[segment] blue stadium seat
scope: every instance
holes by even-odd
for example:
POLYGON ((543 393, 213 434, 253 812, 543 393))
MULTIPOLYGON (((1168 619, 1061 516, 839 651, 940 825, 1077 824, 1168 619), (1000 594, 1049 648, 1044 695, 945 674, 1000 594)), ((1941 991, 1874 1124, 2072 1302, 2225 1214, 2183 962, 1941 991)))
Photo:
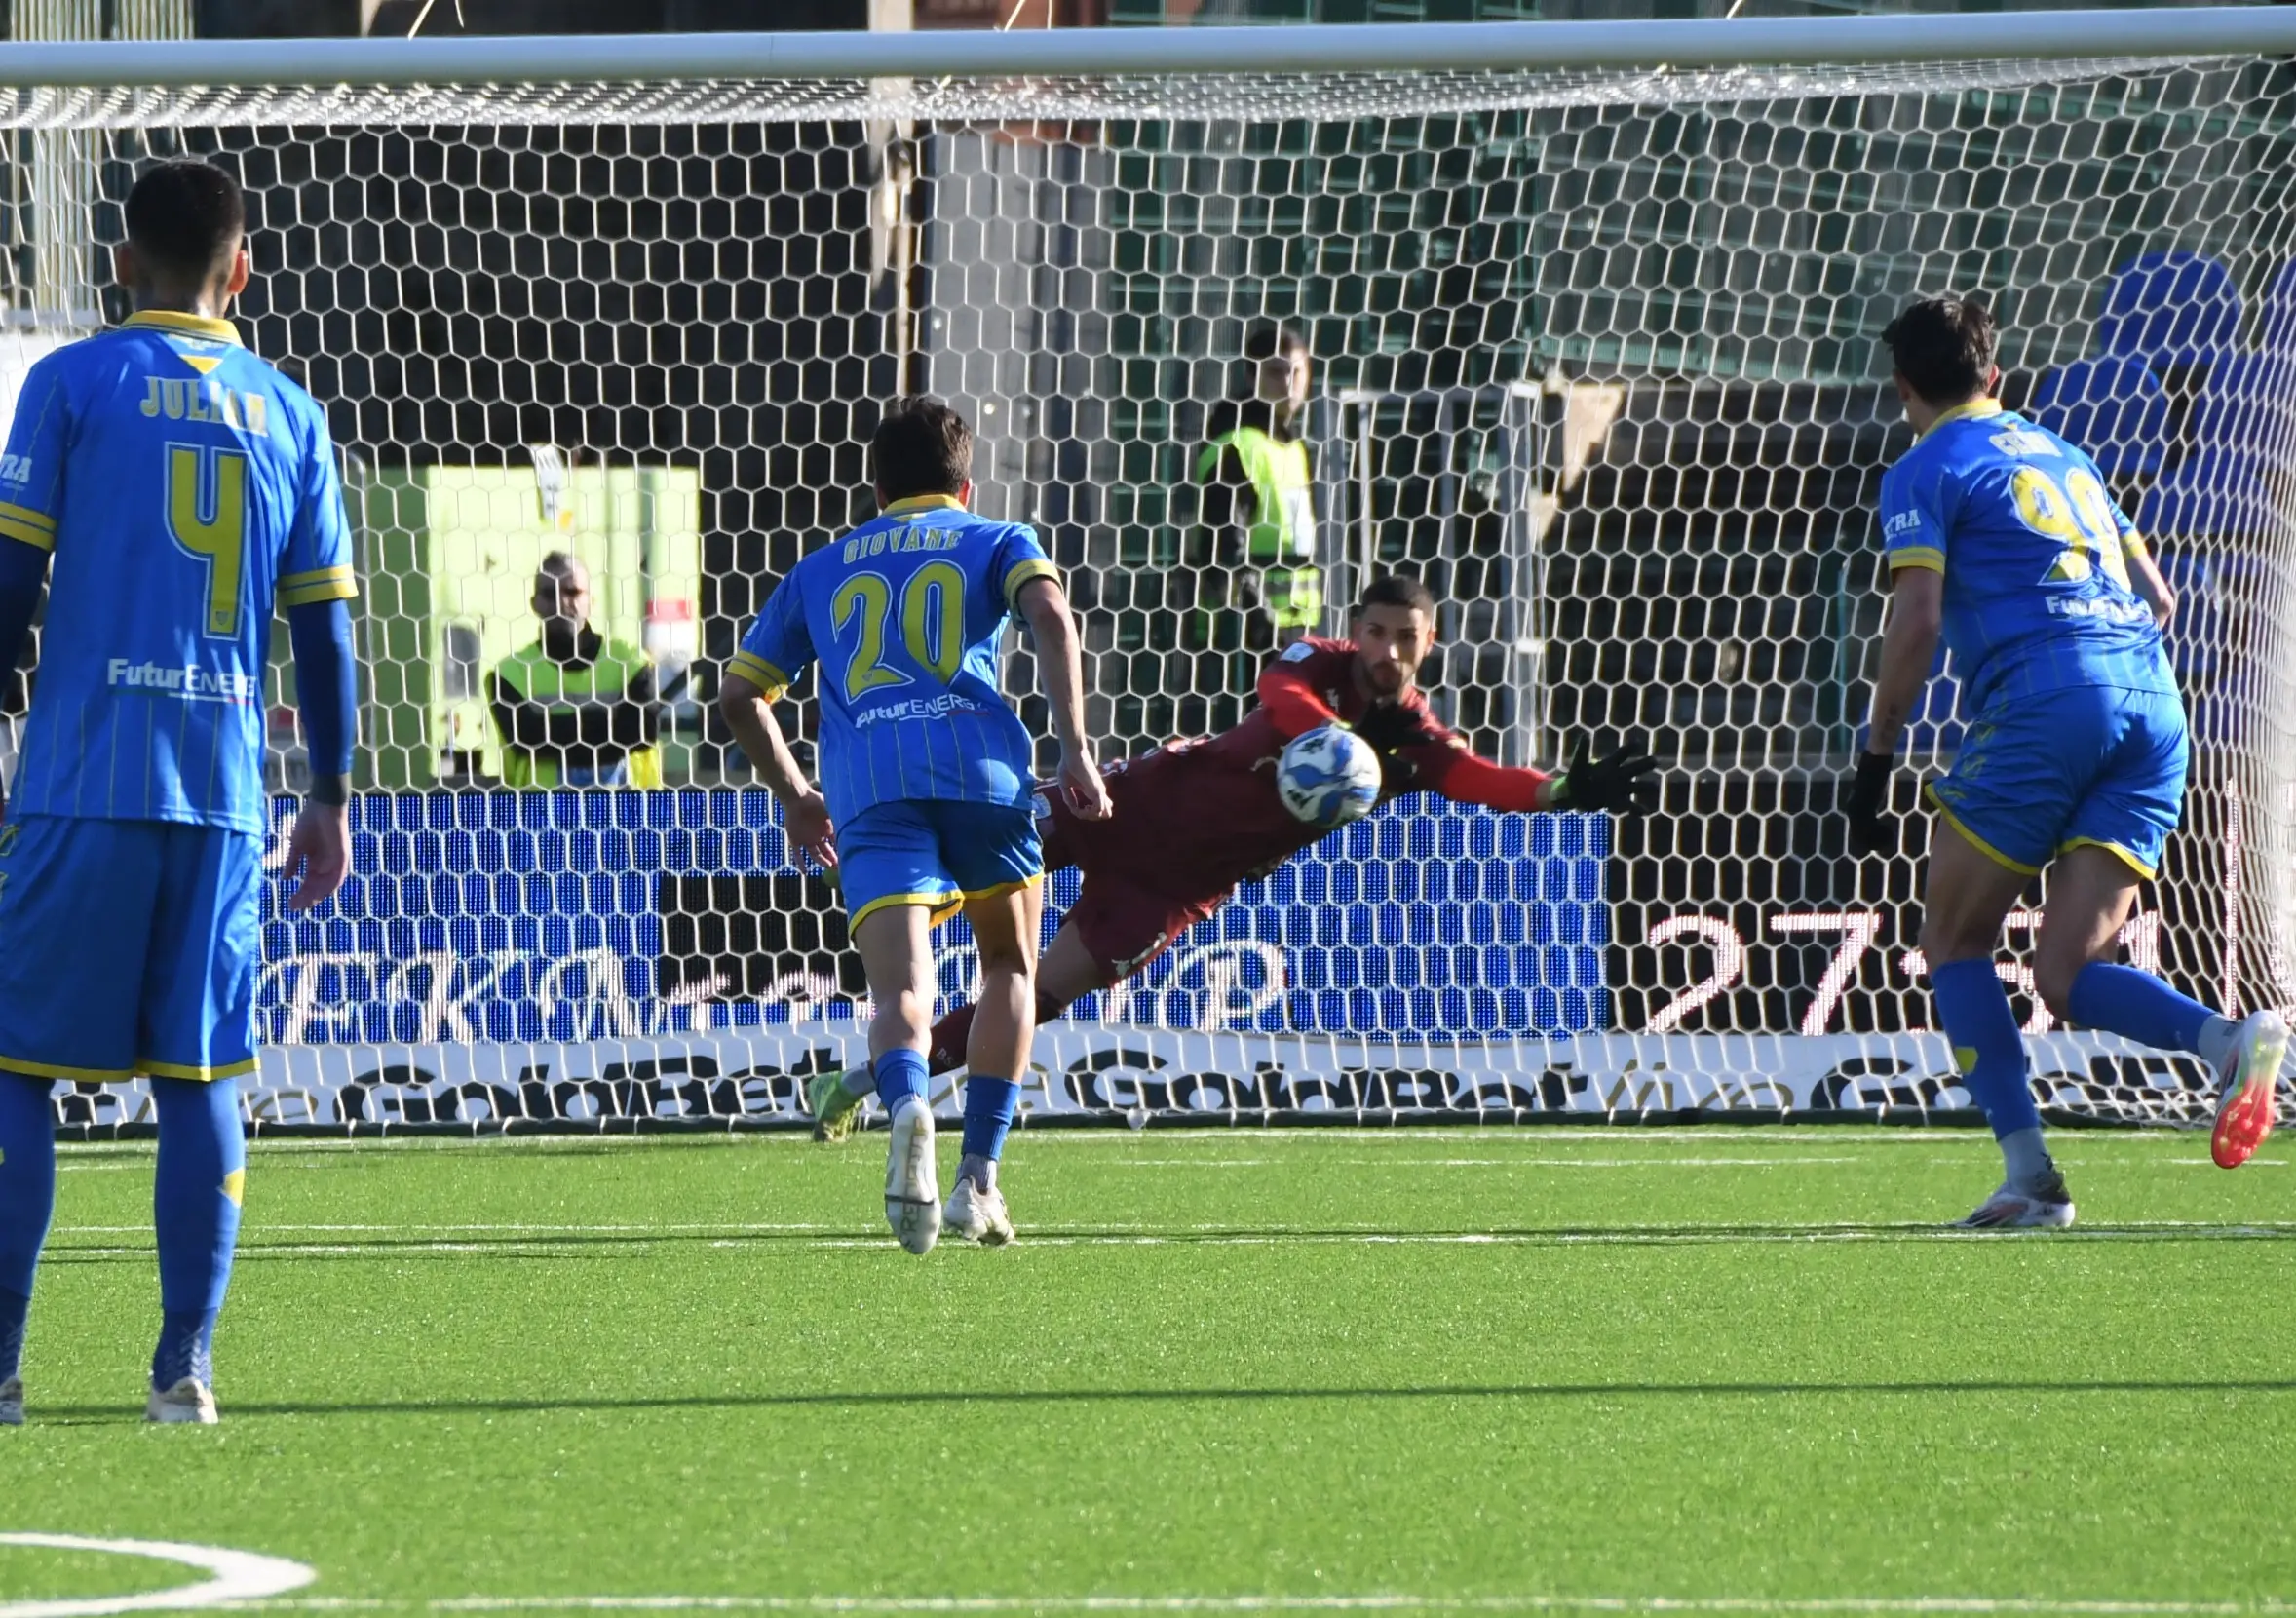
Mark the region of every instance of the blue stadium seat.
POLYGON ((2166 539, 2252 539, 2272 531, 2274 504, 2268 482, 2270 448, 2284 442, 2296 419, 2288 402, 2296 368, 2286 357, 2267 352, 2222 352, 2209 364, 2195 393, 2182 435, 2186 452, 2145 493, 2132 517, 2141 532, 2166 539))
POLYGON ((2238 344, 2242 303, 2236 283, 2222 264, 2204 254, 2181 251, 2144 253, 2118 268, 2109 284, 2106 306, 2098 325, 2099 343, 2106 356, 2139 359, 2157 369, 2205 364, 2238 344))
POLYGON ((2157 474, 2166 458, 2171 403, 2158 376, 2141 358, 2108 356, 2073 362, 2045 373, 2031 398, 2029 412, 2034 420, 2086 450, 2108 475, 2157 474))

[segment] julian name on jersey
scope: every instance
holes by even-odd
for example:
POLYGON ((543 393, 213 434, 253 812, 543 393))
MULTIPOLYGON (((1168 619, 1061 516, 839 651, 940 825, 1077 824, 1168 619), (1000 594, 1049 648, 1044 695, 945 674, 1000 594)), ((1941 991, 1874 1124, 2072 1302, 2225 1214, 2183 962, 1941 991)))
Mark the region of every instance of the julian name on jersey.
POLYGON ((190 701, 245 705, 256 699, 256 680, 252 674, 205 669, 196 665, 163 666, 152 662, 134 663, 123 658, 112 658, 107 664, 107 683, 112 686, 137 689, 190 701))
POLYGON ((212 379, 167 378, 152 374, 146 378, 147 392, 139 406, 144 416, 215 423, 268 438, 268 402, 262 394, 238 391, 212 379))

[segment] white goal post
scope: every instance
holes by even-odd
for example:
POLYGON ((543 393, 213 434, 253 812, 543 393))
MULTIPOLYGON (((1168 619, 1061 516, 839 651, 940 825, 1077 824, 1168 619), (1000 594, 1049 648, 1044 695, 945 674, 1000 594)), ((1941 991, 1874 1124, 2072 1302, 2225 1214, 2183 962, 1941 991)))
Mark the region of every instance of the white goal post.
MULTIPOLYGON (((773 813, 712 721, 708 698, 746 622, 791 561, 868 513, 861 452, 882 402, 907 390, 949 397, 978 429, 980 508, 1038 525, 1083 611, 1094 731, 1116 756, 1235 722, 1279 634, 1261 575, 1278 563, 1320 570, 1328 631, 1368 575, 1418 572, 1444 602, 1427 683, 1441 713, 1490 757, 1550 765, 1580 737, 1649 746, 1668 768, 1662 815, 1511 817, 1406 798, 1253 884, 1138 978, 1040 1032, 1031 1119, 1638 1118, 1696 1112, 1967 1116, 1914 948, 1924 822, 1906 793, 1900 853, 1850 860, 1832 807, 1861 715, 1882 597, 1872 507, 1880 470, 1910 442, 1876 355, 1880 327, 1920 291, 1986 291, 2004 318, 2009 398, 2093 451, 2183 594, 2173 645, 2197 738, 2186 822, 2124 939, 2129 955, 2227 1010, 2296 1003, 2296 9, 2262 6, 1833 18, 961 32, 2 44, 0 396, 39 352, 124 312, 104 266, 137 165, 180 153, 228 165, 248 188, 255 276, 239 313, 254 350, 299 375, 330 415, 359 536, 364 693, 355 880, 317 919, 268 912, 255 1116, 274 1128, 723 1127, 798 1122, 803 1079, 860 1050, 861 988, 833 890, 786 861, 773 813), (609 751, 596 784, 511 787, 493 671, 534 639, 530 580, 551 550, 590 566, 597 631, 646 673, 642 758, 609 751), (1284 327, 1312 356, 1307 439, 1315 510, 1268 538, 1205 506, 1206 445, 1256 409, 1248 349, 1284 327)), ((2053 1024, 2032 994, 2026 911, 2002 951, 2047 1105, 2082 1115, 2184 1120, 2202 1106, 2197 1066, 2053 1024)), ((273 687, 271 774, 285 807, 304 768, 284 660, 273 687)), ((81 1087, 57 1097, 65 1122, 95 1131, 135 1124, 141 1094, 81 1087)), ((1939 769, 1962 735, 1949 670, 1915 730, 1915 763, 1939 769)), ((973 972, 961 930, 945 936, 942 990, 962 998, 973 972)))

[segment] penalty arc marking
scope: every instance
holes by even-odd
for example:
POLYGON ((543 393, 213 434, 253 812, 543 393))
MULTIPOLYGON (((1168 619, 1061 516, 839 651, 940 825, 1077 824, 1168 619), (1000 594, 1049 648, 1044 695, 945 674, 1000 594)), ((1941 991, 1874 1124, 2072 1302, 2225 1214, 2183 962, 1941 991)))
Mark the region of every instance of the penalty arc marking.
POLYGON ((310 1584, 318 1575, 312 1567, 285 1559, 221 1548, 169 1542, 24 1532, 0 1532, 0 1545, 137 1557, 179 1563, 210 1574, 202 1582, 133 1594, 81 1599, 0 1601, 0 1618, 97 1618, 107 1614, 190 1609, 275 1597, 310 1584))

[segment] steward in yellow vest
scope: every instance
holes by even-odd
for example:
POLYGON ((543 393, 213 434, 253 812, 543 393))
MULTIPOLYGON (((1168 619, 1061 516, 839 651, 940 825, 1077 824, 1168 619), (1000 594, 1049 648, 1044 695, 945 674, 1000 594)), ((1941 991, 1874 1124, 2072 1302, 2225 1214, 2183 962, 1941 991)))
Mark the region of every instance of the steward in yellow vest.
POLYGON ((538 641, 499 662, 491 676, 490 706, 502 741, 504 781, 512 787, 661 786, 664 779, 658 742, 659 716, 653 666, 639 650, 602 636, 589 627, 589 577, 580 560, 555 552, 541 563, 533 604, 543 627, 538 641))
MULTIPOLYGON (((1306 443, 1296 439, 1282 440, 1259 428, 1245 426, 1218 436, 1200 454, 1195 475, 1207 485, 1219 478, 1222 459, 1232 457, 1249 502, 1247 523, 1238 523, 1244 512, 1232 515, 1229 527, 1243 526, 1242 561, 1258 574, 1257 601, 1286 639, 1320 627, 1323 601, 1320 570, 1315 565, 1316 528, 1313 506, 1313 477, 1306 443)), ((1246 593, 1236 604, 1254 604, 1246 593)))
MULTIPOLYGON (((1298 431, 1309 394, 1310 363, 1304 340, 1288 329, 1269 325, 1248 334, 1244 355, 1251 376, 1251 397, 1223 404, 1214 412, 1209 440, 1198 455, 1192 474, 1200 488, 1200 535, 1190 561, 1215 571, 1201 581, 1195 599, 1204 608, 1243 609, 1242 640, 1247 648, 1286 642, 1320 628, 1323 611, 1322 575, 1315 560, 1318 549, 1312 464, 1298 431)), ((1199 613, 1200 636, 1211 649, 1226 649, 1211 613, 1199 613)))

